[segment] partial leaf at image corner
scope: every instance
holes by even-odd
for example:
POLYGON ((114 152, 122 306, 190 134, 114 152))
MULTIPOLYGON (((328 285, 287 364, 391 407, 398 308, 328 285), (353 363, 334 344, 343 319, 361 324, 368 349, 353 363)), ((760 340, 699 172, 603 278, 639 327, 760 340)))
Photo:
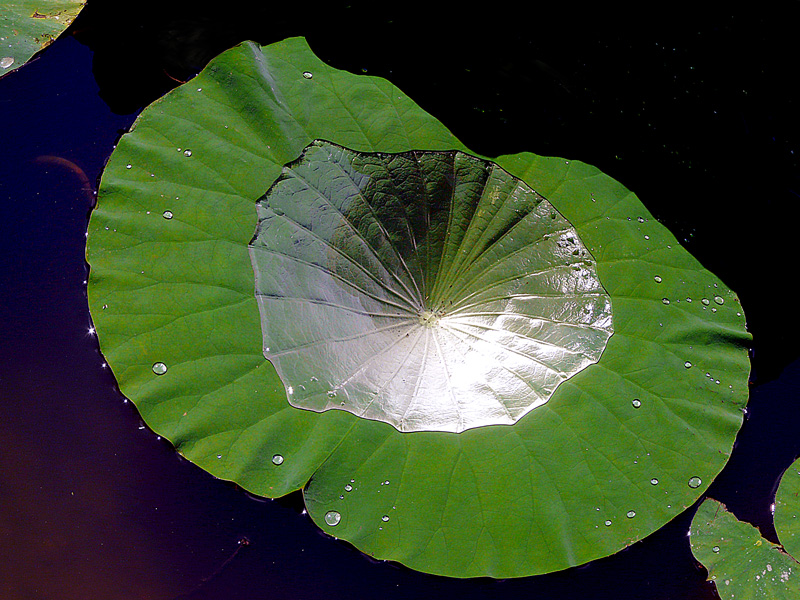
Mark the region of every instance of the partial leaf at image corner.
POLYGON ((0 77, 24 65, 38 52, 54 41, 72 22, 86 4, 86 0, 4 0, 0 10, 0 77))
POLYGON ((744 598, 750 600, 773 600, 794 599, 800 597, 800 564, 780 547, 763 538, 758 530, 750 524, 739 521, 718 501, 708 498, 700 506, 692 522, 690 534, 692 551, 695 557, 708 571, 708 579, 714 583, 721 600, 744 598))

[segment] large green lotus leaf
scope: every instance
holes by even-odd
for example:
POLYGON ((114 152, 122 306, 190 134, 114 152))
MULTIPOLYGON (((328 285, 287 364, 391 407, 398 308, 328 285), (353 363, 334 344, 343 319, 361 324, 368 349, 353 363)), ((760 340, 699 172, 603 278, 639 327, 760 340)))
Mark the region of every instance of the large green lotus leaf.
MULTIPOLYGON (((441 156, 479 161, 447 129, 386 80, 338 71, 317 60, 302 38, 262 47, 248 42, 218 56, 199 76, 146 109, 109 159, 89 228, 90 306, 103 351, 123 390, 153 429, 173 442, 180 453, 216 476, 233 480, 258 495, 277 496, 302 487, 311 518, 324 529, 378 558, 398 560, 415 569, 452 576, 521 576, 558 570, 613 553, 657 529, 695 501, 725 464, 742 421, 749 369, 744 317, 735 294, 686 252, 625 187, 586 163, 525 153, 495 158, 496 172, 521 181, 531 198, 546 200, 576 235, 611 303, 614 330, 599 360, 564 379, 549 399, 511 425, 476 426, 459 433, 444 431, 402 432, 389 421, 361 417, 334 403, 298 409, 287 400, 288 386, 265 356, 264 340, 283 333, 296 342, 301 328, 317 340, 312 319, 296 324, 272 315, 263 326, 254 283, 278 267, 250 262, 249 247, 261 217, 269 216, 272 186, 308 156, 314 140, 325 140, 358 157, 446 150, 441 156)), ((329 235, 338 249, 351 247, 358 226, 329 235)), ((467 224, 462 232, 480 240, 486 228, 467 224)), ((373 205, 391 218, 391 200, 373 205)), ((458 276, 441 281, 465 286, 469 281, 458 276)), ((302 276, 296 269, 280 273, 283 279, 302 276)), ((291 242, 291 234, 263 243, 291 242)), ((312 217, 310 229, 324 222, 312 217)))
POLYGON ((86 3, 86 0, 4 0, 0 10, 0 76, 5 74, 25 64, 34 54, 54 41, 72 22, 86 3))
POLYGON ((700 506, 692 522, 690 534, 692 552, 708 571, 710 580, 714 582, 722 600, 745 599, 797 599, 800 594, 800 565, 779 547, 762 538, 758 530, 750 524, 738 521, 722 504, 712 499, 707 499, 700 506))
POLYGON ((783 474, 776 494, 774 516, 775 527, 778 537, 786 551, 795 557, 800 557, 800 460, 796 460, 783 474))

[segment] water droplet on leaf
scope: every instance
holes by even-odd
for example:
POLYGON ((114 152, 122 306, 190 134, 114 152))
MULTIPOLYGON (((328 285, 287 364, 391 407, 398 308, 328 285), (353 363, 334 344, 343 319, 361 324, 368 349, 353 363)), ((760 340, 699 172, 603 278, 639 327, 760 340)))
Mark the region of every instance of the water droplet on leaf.
POLYGON ((336 511, 328 511, 325 515, 324 519, 326 523, 330 526, 334 526, 338 525, 341 520, 341 514, 336 511))
POLYGON ((283 464, 284 460, 283 456, 279 454, 275 454, 272 458, 272 463, 275 465, 279 465, 283 464))
POLYGON ((157 375, 162 375, 166 373, 167 371, 167 367, 165 363, 161 362, 156 362, 152 367, 153 372, 157 375))
POLYGON ((689 487, 694 489, 698 488, 702 484, 702 480, 699 477, 695 476, 689 479, 688 484, 689 487))

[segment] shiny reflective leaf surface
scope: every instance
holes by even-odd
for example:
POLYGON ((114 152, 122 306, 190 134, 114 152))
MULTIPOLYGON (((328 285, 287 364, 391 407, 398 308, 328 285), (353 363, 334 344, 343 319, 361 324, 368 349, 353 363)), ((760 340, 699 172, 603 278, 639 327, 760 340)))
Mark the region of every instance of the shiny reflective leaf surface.
POLYGON ((597 278, 594 262, 573 228, 549 203, 521 181, 491 163, 460 152, 358 153, 322 141, 308 146, 300 160, 289 165, 259 204, 259 226, 251 245, 266 357, 279 369, 292 405, 318 411, 339 408, 365 418, 388 422, 401 431, 441 430, 458 432, 483 425, 510 424, 547 401, 559 384, 598 359, 612 332, 611 302, 597 278))
POLYGON ((800 565, 779 547, 764 539, 755 527, 739 521, 718 502, 707 498, 700 507, 692 522, 691 531, 691 547, 695 556, 709 572, 709 579, 715 583, 718 593, 723 600, 744 599, 794 599, 800 595, 800 565))
MULTIPOLYGON (((319 61, 301 38, 263 47, 248 42, 220 55, 197 77, 146 109, 109 159, 88 230, 89 301, 101 348, 123 391, 136 404, 147 423, 194 463, 257 494, 274 497, 302 488, 310 517, 323 529, 375 557, 400 561, 413 568, 442 575, 511 577, 550 572, 609 555, 651 533, 696 501, 728 460, 747 397, 749 335, 737 296, 693 258, 626 187, 583 162, 523 153, 487 160, 473 156, 447 129, 386 80, 338 71, 319 61), (536 343, 560 338, 559 349, 575 340, 554 330, 531 338, 532 317, 554 316, 566 290, 592 290, 585 324, 613 310, 613 333, 604 348, 580 340, 584 355, 601 357, 561 383, 547 401, 509 425, 479 426, 461 431, 399 431, 395 424, 327 408, 329 390, 345 400, 394 386, 393 368, 404 363, 381 343, 348 346, 354 364, 343 365, 340 349, 323 357, 329 341, 390 325, 388 314, 413 315, 411 329, 433 341, 430 325, 441 327, 450 306, 484 302, 488 312, 504 313, 516 303, 523 318, 504 316, 494 339, 524 345, 527 362, 536 343), (430 211, 432 227, 386 194, 378 201, 335 192, 328 199, 350 208, 332 210, 325 200, 300 188, 301 179, 283 170, 286 164, 308 179, 330 177, 334 155, 353 174, 335 181, 350 188, 367 171, 375 185, 394 162, 426 153, 433 173, 439 160, 468 164, 467 179, 495 176, 499 192, 517 185, 525 210, 478 215, 493 194, 479 185, 445 212, 430 211), (564 259, 579 278, 536 277, 536 270, 564 259), (534 295, 558 289, 551 308, 533 313, 534 295), (398 361, 366 377, 368 354, 398 361), (556 229, 540 229, 546 201, 555 210, 556 229), (294 394, 317 403, 308 410, 291 405, 294 394), (323 341, 313 353, 301 358, 301 345, 323 341), (324 396, 310 394, 311 377, 319 379, 324 396), (556 256, 524 254, 547 246, 556 256), (330 323, 333 309, 353 316, 330 323), (513 263, 515 255, 531 259, 531 265, 513 263), (507 244, 490 242, 508 230, 507 244), (383 325, 366 321, 380 312, 383 325), (285 382, 265 354, 282 369, 285 382)), ((538 403, 548 388, 526 374, 522 392, 538 403)), ((501 368, 482 360, 473 370, 490 380, 501 368)), ((459 322, 461 340, 471 332, 493 321, 459 322)), ((402 423, 402 412, 385 404, 381 417, 402 423)), ((565 375, 571 369, 560 359, 546 363, 565 375)))
POLYGON ((5 74, 25 64, 34 54, 48 45, 69 26, 86 3, 85 0, 6 0, 0 7, 0 76, 5 74))

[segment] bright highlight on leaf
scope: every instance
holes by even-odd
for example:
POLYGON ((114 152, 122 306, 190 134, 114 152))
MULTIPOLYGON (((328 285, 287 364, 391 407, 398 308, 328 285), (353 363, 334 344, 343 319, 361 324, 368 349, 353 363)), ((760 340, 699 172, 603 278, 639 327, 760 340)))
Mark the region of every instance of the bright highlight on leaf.
POLYGON ((623 185, 583 162, 526 154, 477 159, 444 126, 386 80, 338 71, 320 61, 301 38, 270 45, 243 44, 217 57, 200 75, 147 108, 120 142, 106 166, 88 232, 89 303, 101 348, 124 394, 134 402, 149 426, 202 468, 260 495, 275 497, 302 488, 309 515, 323 529, 377 558, 397 560, 414 569, 455 577, 515 577, 555 571, 609 555, 653 532, 696 501, 728 460, 746 401, 749 365, 744 315, 735 294, 699 264, 623 185), (386 402, 416 393, 401 369, 431 389, 447 391, 444 365, 461 368, 450 390, 480 400, 478 417, 459 411, 444 392, 435 419, 386 402), (463 431, 399 431, 398 427, 460 430, 503 414, 489 386, 519 419, 511 425, 473 426, 463 431), (434 183, 414 197, 382 186, 412 184, 425 171, 434 183), (434 358, 432 347, 445 340, 459 349, 455 359, 434 358), (443 174, 460 164, 451 184, 443 174), (358 344, 342 341, 366 333, 358 344))
POLYGON ((712 499, 706 499, 700 507, 692 522, 691 529, 691 547, 695 556, 709 572, 709 579, 715 583, 718 593, 723 600, 730 600, 742 598, 750 600, 795 599, 800 597, 800 564, 778 546, 762 538, 758 530, 747 523, 738 521, 722 504, 712 499))
POLYGON ((612 332, 611 304, 597 277, 593 260, 572 226, 541 195, 494 164, 460 152, 357 153, 326 142, 314 142, 299 160, 289 165, 258 205, 259 225, 251 246, 266 356, 279 371, 292 405, 317 411, 339 408, 365 418, 388 422, 401 431, 441 430, 458 432, 483 425, 510 424, 547 401, 561 382, 598 360, 612 332))
POLYGON ((86 3, 86 0, 4 0, 0 9, 0 76, 12 71, 26 63, 34 54, 54 41, 72 22, 86 3))

